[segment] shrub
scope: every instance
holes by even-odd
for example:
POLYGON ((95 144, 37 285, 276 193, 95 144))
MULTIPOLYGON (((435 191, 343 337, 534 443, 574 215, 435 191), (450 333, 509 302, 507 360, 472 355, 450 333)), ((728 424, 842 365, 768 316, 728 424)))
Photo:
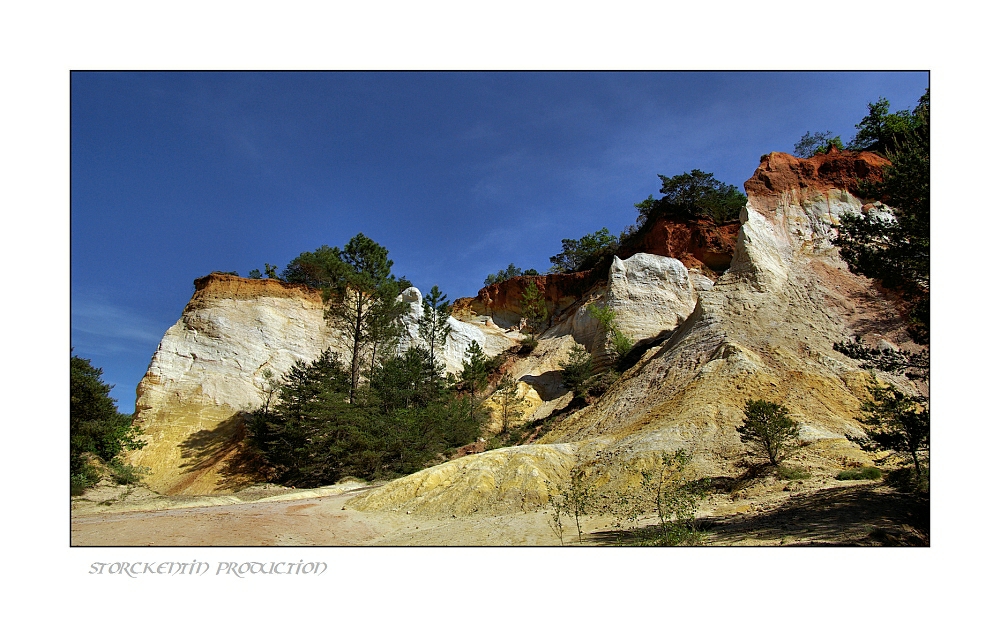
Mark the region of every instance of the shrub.
POLYGON ((777 469, 777 474, 780 479, 785 480, 800 480, 809 478, 811 475, 808 470, 802 467, 780 465, 777 469))
POLYGON ((617 363, 624 358, 634 345, 634 341, 618 329, 614 310, 609 307, 592 304, 587 307, 587 312, 600 323, 602 330, 610 343, 613 360, 617 363))
POLYGON ((793 442, 798 430, 798 424, 789 417, 787 409, 782 405, 762 400, 748 400, 745 405, 744 424, 737 428, 741 442, 750 444, 751 448, 768 459, 771 465, 777 465, 789 455, 796 447, 793 442))
POLYGON ((878 480, 882 478, 882 472, 876 467, 866 466, 856 469, 852 469, 841 471, 836 477, 837 480, 878 480))
POLYGON ((144 476, 150 472, 149 468, 136 466, 126 463, 116 458, 108 463, 108 469, 112 479, 116 484, 123 485, 132 485, 139 484, 144 476))
POLYGON ((602 258, 610 258, 619 247, 619 239, 612 235, 607 228, 603 228, 591 234, 586 235, 578 240, 568 239, 562 239, 562 252, 549 258, 552 265, 549 272, 562 273, 577 272, 590 269, 598 265, 602 258))
POLYGON ((77 472, 70 475, 71 495, 75 496, 82 495, 85 490, 95 485, 100 479, 101 475, 99 470, 87 462, 82 462, 77 472))
POLYGON ((585 398, 588 393, 588 383, 591 379, 593 370, 593 359, 583 346, 574 345, 566 361, 560 362, 563 384, 579 398, 585 398))
POLYGON ((658 524, 652 527, 634 531, 622 536, 624 544, 639 546, 663 546, 696 545, 701 543, 701 535, 694 522, 699 502, 706 496, 708 485, 707 479, 691 480, 687 471, 692 457, 683 449, 672 453, 660 452, 653 467, 641 472, 642 480, 638 491, 618 496, 617 506, 627 521, 633 526, 642 514, 651 511, 657 515, 658 524))
POLYGON ((538 339, 530 334, 522 338, 519 353, 525 355, 529 354, 534 351, 537 347, 539 343, 538 339))

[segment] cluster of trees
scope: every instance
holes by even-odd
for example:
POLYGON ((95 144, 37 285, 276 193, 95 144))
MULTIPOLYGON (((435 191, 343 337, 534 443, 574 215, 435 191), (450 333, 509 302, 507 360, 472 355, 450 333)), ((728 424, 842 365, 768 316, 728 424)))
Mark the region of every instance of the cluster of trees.
POLYGON ((250 443, 267 463, 275 480, 292 486, 309 487, 333 483, 346 476, 374 479, 415 472, 450 448, 470 443, 478 437, 481 423, 473 397, 459 397, 450 386, 439 364, 435 365, 427 348, 412 347, 377 364, 362 387, 352 392, 351 375, 345 361, 329 350, 312 363, 297 363, 284 378, 277 391, 276 402, 268 407, 263 406, 249 414, 247 423, 250 443))
POLYGON ((610 259, 629 238, 641 232, 648 222, 662 216, 678 217, 686 219, 701 216, 708 216, 720 224, 738 218, 740 210, 746 203, 746 196, 738 188, 715 179, 713 174, 695 169, 688 172, 669 177, 660 175, 662 198, 654 199, 652 195, 634 205, 638 212, 637 225, 628 228, 615 236, 606 227, 577 239, 562 239, 562 252, 549 258, 552 266, 549 272, 562 273, 577 272, 597 267, 610 259))
POLYGON ((698 216, 709 216, 719 223, 730 221, 738 218, 740 210, 746 203, 747 197, 735 186, 724 183, 714 178, 714 174, 695 169, 689 172, 669 177, 658 175, 663 184, 659 192, 665 196, 658 200, 653 200, 651 196, 635 205, 639 213, 637 222, 641 225, 660 215, 688 218, 698 216))
POLYGON ((602 259, 614 255, 619 248, 620 238, 612 235, 607 228, 603 228, 593 233, 585 235, 578 240, 562 239, 562 252, 550 258, 551 265, 550 272, 559 273, 566 273, 582 271, 595 267, 602 259))
POLYGON ((93 366, 90 360, 72 354, 70 366, 70 470, 71 494, 78 494, 101 479, 101 471, 93 464, 95 456, 97 462, 106 466, 114 479, 120 483, 128 483, 137 479, 142 471, 123 462, 120 457, 126 451, 143 447, 140 431, 132 425, 132 416, 118 413, 116 402, 109 394, 113 386, 103 383, 101 368, 93 366))
POLYGON ((875 103, 868 103, 868 114, 855 126, 857 133, 845 147, 840 136, 834 136, 831 131, 806 132, 794 147, 793 152, 797 157, 804 158, 828 152, 832 146, 838 150, 871 151, 885 156, 895 151, 900 143, 906 140, 908 135, 925 123, 926 118, 921 117, 923 111, 922 106, 926 103, 929 113, 929 89, 922 98, 914 110, 905 109, 890 113, 890 102, 882 96, 875 103))
POLYGON ((487 275, 484 281, 484 285, 487 286, 498 283, 520 276, 535 276, 540 274, 536 269, 528 269, 523 271, 511 262, 506 269, 500 269, 497 273, 487 275))
MULTIPOLYGON (((860 187, 871 197, 879 199, 891 209, 892 218, 879 216, 875 211, 842 217, 835 242, 852 272, 880 281, 885 287, 897 291, 906 302, 911 333, 918 342, 930 343, 930 96, 928 88, 912 111, 905 110, 890 114, 888 101, 884 99, 869 105, 869 114, 857 125, 858 133, 849 147, 875 151, 888 158, 892 165, 884 170, 882 181, 860 187)), ((880 383, 873 373, 869 387, 871 399, 863 404, 861 421, 868 435, 859 441, 865 450, 905 456, 912 463, 918 486, 927 487, 925 460, 929 462, 930 422, 930 400, 923 395, 905 395, 893 386, 880 383)), ((918 353, 873 349, 853 340, 834 346, 838 351, 860 360, 863 368, 895 374, 906 374, 909 378, 929 384, 930 374, 929 349, 918 353)))
POLYGON ((421 344, 401 351, 402 317, 408 306, 397 295, 410 283, 393 275, 387 249, 359 233, 342 249, 326 246, 300 255, 286 267, 281 278, 289 282, 304 283, 321 289, 326 303, 326 318, 347 337, 349 351, 342 358, 329 350, 312 363, 297 363, 277 384, 262 406, 250 413, 247 421, 250 443, 270 468, 275 480, 297 486, 319 486, 349 476, 372 479, 414 472, 450 448, 470 443, 479 436, 482 422, 480 407, 492 364, 477 344, 470 345, 460 378, 446 375, 440 354, 450 333, 450 303, 436 285, 424 297, 418 328, 421 344))

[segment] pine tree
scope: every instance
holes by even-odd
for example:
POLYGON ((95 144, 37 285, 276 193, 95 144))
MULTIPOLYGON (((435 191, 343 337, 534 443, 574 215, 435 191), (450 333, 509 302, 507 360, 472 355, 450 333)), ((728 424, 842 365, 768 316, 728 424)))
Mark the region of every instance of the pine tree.
POLYGON ((534 280, 530 280, 526 285, 520 301, 520 307, 522 316, 526 320, 529 331, 533 334, 537 334, 544 330, 547 324, 549 313, 546 305, 545 298, 539 290, 534 280))
POLYGON ((460 377, 463 384, 470 394, 470 417, 474 415, 479 403, 477 393, 481 394, 488 384, 488 376, 487 357, 478 343, 475 339, 470 344, 465 353, 466 357, 463 363, 463 367, 460 377))
POLYGON ((402 314, 401 302, 397 300, 398 284, 391 272, 393 262, 387 258, 388 250, 362 234, 356 234, 341 251, 336 251, 336 259, 331 255, 323 255, 326 259, 318 273, 319 277, 331 286, 323 291, 328 303, 326 315, 334 326, 346 334, 351 345, 351 376, 350 403, 356 400, 363 359, 370 353, 374 354, 392 331, 387 325, 402 314))
POLYGON ((518 382, 508 373, 504 373, 494 394, 500 415, 501 425, 501 433, 507 432, 515 419, 519 417, 522 408, 525 402, 525 396, 518 393, 518 382))
POLYGON ((443 348, 451 331, 451 327, 448 321, 450 314, 450 308, 446 295, 441 293, 436 285, 431 288, 429 293, 423 297, 422 314, 418 320, 418 329, 420 337, 429 352, 429 358, 430 366, 437 368, 437 350, 443 348))

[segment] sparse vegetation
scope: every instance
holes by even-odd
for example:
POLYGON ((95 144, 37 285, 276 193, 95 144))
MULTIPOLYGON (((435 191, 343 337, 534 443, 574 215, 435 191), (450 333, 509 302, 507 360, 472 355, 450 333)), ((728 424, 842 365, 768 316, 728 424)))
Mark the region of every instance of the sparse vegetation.
POLYGON ((510 373, 504 373, 494 393, 494 399, 496 403, 501 424, 500 433, 506 433, 516 419, 520 419, 520 413, 525 403, 524 395, 518 393, 518 383, 510 373))
POLYGON ((607 338, 612 356, 612 360, 616 363, 626 356, 634 345, 634 341, 619 329, 616 322, 616 315, 613 309, 609 307, 596 304, 592 304, 587 307, 587 312, 600 323, 602 330, 607 338))
POLYGON ((808 158, 817 154, 824 154, 830 151, 831 146, 842 151, 845 147, 840 136, 833 136, 831 131, 818 132, 813 134, 807 131, 795 145, 793 151, 796 157, 803 158, 808 158))
POLYGON ((845 481, 848 480, 878 480, 882 478, 882 471, 876 467, 868 466, 841 471, 836 477, 837 480, 845 481))
POLYGON ((568 239, 562 239, 562 252, 550 258, 551 265, 550 272, 561 273, 567 273, 583 271, 595 267, 604 258, 613 255, 619 246, 619 239, 611 234, 607 228, 603 228, 593 233, 585 235, 578 240, 568 239))
POLYGON ((572 517, 578 533, 578 541, 583 543, 581 517, 587 515, 591 510, 595 496, 594 488, 586 481, 585 472, 581 467, 577 466, 571 471, 569 482, 551 496, 549 502, 551 510, 552 526, 559 536, 561 545, 563 541, 563 528, 562 517, 572 517))
POLYGON ((744 422, 737 430, 743 443, 747 443, 756 454, 766 457, 771 465, 777 466, 797 447, 794 440, 798 432, 798 424, 789 417, 787 408, 779 404, 762 400, 748 400, 745 405, 744 422))
POLYGON ((135 466, 115 458, 108 462, 107 466, 112 480, 117 484, 122 485, 134 485, 140 483, 143 477, 149 473, 149 468, 145 467, 135 466))
POLYGON ((924 408, 916 397, 905 395, 891 384, 883 385, 872 376, 868 385, 868 390, 872 399, 862 404, 862 416, 859 420, 862 425, 866 427, 866 437, 854 439, 865 451, 875 453, 890 452, 875 462, 884 462, 893 456, 907 457, 913 465, 916 476, 920 477, 922 473, 921 461, 925 455, 929 456, 930 434, 930 416, 929 409, 924 408))
POLYGON ((534 336, 529 334, 522 337, 518 353, 525 355, 529 354, 535 350, 539 343, 538 339, 534 336))
POLYGON ((571 348, 569 356, 566 361, 559 363, 562 370, 562 380, 564 385, 573 392, 576 397, 582 399, 588 395, 589 387, 593 374, 593 359, 590 353, 583 346, 575 345, 571 348))
POLYGON ((802 467, 785 465, 779 465, 776 470, 777 475, 780 479, 788 481, 791 480, 800 480, 810 478, 811 476, 810 472, 806 469, 802 467))
POLYGON ((488 274, 484 281, 484 285, 487 286, 498 283, 520 276, 536 276, 540 273, 534 269, 522 270, 511 263, 506 269, 498 271, 496 274, 488 274))

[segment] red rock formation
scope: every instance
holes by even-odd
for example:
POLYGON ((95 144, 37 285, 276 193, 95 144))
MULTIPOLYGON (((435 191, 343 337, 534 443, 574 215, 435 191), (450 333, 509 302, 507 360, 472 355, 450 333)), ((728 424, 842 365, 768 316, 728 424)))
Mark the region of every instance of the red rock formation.
POLYGON ((552 274, 532 276, 520 276, 487 286, 481 289, 475 298, 459 298, 454 304, 452 311, 460 314, 468 311, 500 317, 502 322, 514 322, 520 314, 520 301, 527 286, 532 280, 544 298, 550 314, 554 314, 570 306, 582 297, 602 276, 591 270, 567 274, 552 274))
POLYGON ((747 194, 762 197, 774 197, 784 192, 799 191, 809 191, 824 192, 834 188, 844 190, 858 196, 858 183, 864 181, 879 181, 882 176, 882 169, 889 161, 871 152, 834 151, 828 154, 819 154, 807 159, 800 159, 786 153, 774 152, 763 156, 759 165, 752 177, 743 184, 747 194))
MULTIPOLYGON (((819 154, 807 159, 800 159, 786 153, 774 152, 762 157, 760 165, 744 186, 747 194, 762 198, 761 205, 783 193, 822 193, 831 189, 841 189, 857 195, 859 181, 880 181, 882 168, 890 162, 871 152, 843 152, 834 150, 828 154, 819 154)), ((625 259, 640 252, 676 258, 688 267, 700 270, 710 278, 729 267, 741 223, 735 222, 719 224, 709 217, 682 218, 678 217, 661 217, 648 226, 641 235, 631 239, 617 252, 620 258, 625 259)), ((557 312, 573 304, 596 283, 604 279, 605 272, 586 271, 572 274, 553 274, 541 276, 519 277, 483 288, 475 298, 462 298, 456 301, 453 310, 459 313, 472 312, 502 316, 502 321, 515 321, 520 312, 520 300, 528 281, 533 280, 545 297, 550 311, 557 312)))
POLYGON ((687 267, 701 270, 710 276, 711 271, 722 271, 727 268, 732 258, 737 234, 740 226, 739 222, 719 224, 709 217, 699 217, 687 220, 675 217, 665 217, 654 221, 648 231, 638 238, 628 243, 618 254, 620 258, 625 259, 640 252, 670 257, 680 260, 687 267))

